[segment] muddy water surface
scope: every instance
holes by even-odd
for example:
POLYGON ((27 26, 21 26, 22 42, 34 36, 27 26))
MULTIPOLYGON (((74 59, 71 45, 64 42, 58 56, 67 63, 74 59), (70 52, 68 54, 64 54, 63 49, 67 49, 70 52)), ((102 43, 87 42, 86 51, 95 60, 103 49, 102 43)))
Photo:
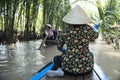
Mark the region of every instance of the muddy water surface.
MULTIPOLYGON (((51 60, 53 56, 61 54, 57 49, 56 46, 50 46, 42 49, 42 51, 38 50, 37 50, 39 46, 40 42, 39 40, 37 41, 31 41, 23 43, 22 42, 18 42, 14 45, 0 45, 0 80, 28 80, 40 69, 51 60)), ((101 42, 91 43, 90 45, 90 49, 94 54, 95 58, 95 62, 103 69, 108 76, 109 76, 110 80, 120 80, 120 52, 115 51, 110 45, 106 45, 102 40, 101 42)))
POLYGON ((95 61, 100 67, 108 76, 110 80, 120 80, 120 51, 116 51, 111 45, 107 45, 104 41, 100 41, 102 42, 91 43, 90 48, 92 52, 93 52, 95 57, 95 61))
POLYGON ((53 56, 58 54, 54 52, 54 49, 57 47, 51 46, 51 48, 47 47, 42 49, 42 51, 38 50, 37 50, 39 46, 40 42, 41 41, 28 41, 30 42, 26 42, 24 43, 18 42, 14 45, 0 45, 0 80, 29 80, 30 78, 31 77, 40 69, 52 59, 52 55, 53 56))

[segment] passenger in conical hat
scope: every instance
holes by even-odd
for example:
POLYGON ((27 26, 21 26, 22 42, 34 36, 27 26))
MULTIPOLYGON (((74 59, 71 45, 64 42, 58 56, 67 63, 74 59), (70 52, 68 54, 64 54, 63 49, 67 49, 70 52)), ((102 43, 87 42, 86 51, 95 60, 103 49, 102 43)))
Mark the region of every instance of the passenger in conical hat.
POLYGON ((63 22, 65 22, 68 26, 66 30, 60 35, 58 46, 58 48, 60 51, 65 43, 67 47, 66 54, 64 54, 63 60, 61 64, 61 68, 65 71, 70 73, 77 74, 86 73, 92 70, 94 65, 94 63, 93 54, 90 52, 89 47, 89 42, 91 38, 94 39, 96 39, 98 36, 98 32, 95 31, 94 28, 93 28, 88 25, 87 24, 91 22, 92 22, 92 21, 82 8, 78 5, 76 6, 64 17, 63 18, 63 22))
POLYGON ((89 42, 91 38, 94 39, 96 39, 98 36, 98 32, 95 31, 99 28, 97 27, 99 26, 95 26, 95 29, 91 27, 88 25, 86 24, 92 21, 91 20, 81 7, 78 5, 76 6, 64 17, 63 18, 63 22, 64 22, 68 25, 67 29, 62 32, 59 37, 58 50, 65 53, 61 56, 57 56, 53 58, 56 60, 53 60, 55 66, 54 66, 56 70, 51 70, 47 72, 47 76, 53 77, 56 76, 63 76, 64 74, 63 70, 64 71, 72 74, 80 74, 90 72, 93 68, 94 64, 94 60, 93 55, 90 51, 89 48, 89 42), (63 49, 64 43, 66 46, 66 50, 63 49))

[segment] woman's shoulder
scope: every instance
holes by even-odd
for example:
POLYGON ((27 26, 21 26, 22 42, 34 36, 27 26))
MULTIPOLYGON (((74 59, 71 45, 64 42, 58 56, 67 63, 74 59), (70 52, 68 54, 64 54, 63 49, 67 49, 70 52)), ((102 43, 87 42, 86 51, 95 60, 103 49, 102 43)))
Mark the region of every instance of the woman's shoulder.
POLYGON ((87 23, 85 27, 88 29, 92 29, 93 28, 89 25, 87 23))

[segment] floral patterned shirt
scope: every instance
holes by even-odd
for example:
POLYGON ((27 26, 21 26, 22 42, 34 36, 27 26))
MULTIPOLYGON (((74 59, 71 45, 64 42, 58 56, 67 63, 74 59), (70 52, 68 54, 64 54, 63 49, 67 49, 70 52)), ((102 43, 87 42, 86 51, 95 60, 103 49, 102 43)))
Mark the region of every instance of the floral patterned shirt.
POLYGON ((96 39, 98 36, 98 32, 95 32, 92 27, 91 27, 87 25, 69 25, 69 27, 64 31, 60 34, 59 38, 58 49, 61 49, 65 43, 67 46, 66 54, 64 54, 64 58, 61 65, 62 65, 62 69, 65 71, 69 72, 70 73, 78 74, 81 73, 85 73, 89 71, 93 68, 94 62, 93 56, 91 54, 89 50, 89 42, 91 38, 94 39, 96 39))

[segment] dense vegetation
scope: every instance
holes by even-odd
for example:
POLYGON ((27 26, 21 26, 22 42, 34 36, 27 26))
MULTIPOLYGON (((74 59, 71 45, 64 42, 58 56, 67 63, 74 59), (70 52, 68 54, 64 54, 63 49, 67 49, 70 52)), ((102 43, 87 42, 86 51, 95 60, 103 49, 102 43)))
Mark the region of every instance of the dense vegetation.
POLYGON ((24 40, 39 39, 41 35, 40 34, 41 31, 40 31, 43 27, 45 23, 48 23, 55 26, 55 28, 64 27, 63 25, 64 25, 62 21, 61 20, 64 15, 70 10, 70 7, 69 0, 58 0, 60 1, 54 0, 0 0, 0 42, 7 43, 12 43, 17 41, 18 40, 24 40))
POLYGON ((119 8, 120 10, 120 0, 107 0, 106 4, 103 6, 102 7, 102 3, 98 2, 96 3, 97 5, 98 10, 99 14, 99 18, 98 19, 103 21, 100 27, 100 32, 102 36, 102 37, 106 42, 108 44, 112 44, 112 46, 116 49, 120 49, 119 45, 120 47, 120 13, 119 15, 120 11, 119 8))

